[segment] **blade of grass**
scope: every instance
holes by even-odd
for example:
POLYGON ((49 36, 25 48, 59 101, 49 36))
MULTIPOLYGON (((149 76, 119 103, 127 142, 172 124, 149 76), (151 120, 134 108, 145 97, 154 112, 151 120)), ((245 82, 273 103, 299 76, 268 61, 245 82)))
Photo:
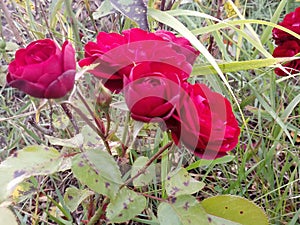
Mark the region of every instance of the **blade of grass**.
MULTIPOLYGON (((218 65, 219 67, 223 73, 233 72, 237 72, 239 71, 256 69, 271 66, 276 64, 294 60, 300 58, 296 57, 293 57, 289 58, 275 58, 259 59, 255 60, 239 61, 220 63, 218 65)), ((192 72, 191 76, 202 75, 217 74, 217 72, 212 65, 195 65, 192 72)))
POLYGON ((256 88, 249 84, 249 86, 255 95, 257 99, 263 107, 273 118, 276 122, 281 128, 287 136, 291 143, 293 144, 293 140, 291 136, 290 135, 289 130, 288 132, 287 127, 278 115, 266 101, 259 93, 256 88))

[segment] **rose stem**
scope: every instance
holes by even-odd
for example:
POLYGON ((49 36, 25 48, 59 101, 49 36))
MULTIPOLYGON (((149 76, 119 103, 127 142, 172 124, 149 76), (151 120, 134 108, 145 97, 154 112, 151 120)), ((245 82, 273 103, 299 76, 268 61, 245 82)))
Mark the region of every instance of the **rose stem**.
POLYGON ((99 207, 91 219, 87 224, 88 225, 92 225, 96 224, 99 220, 101 216, 104 212, 103 213, 103 208, 109 201, 108 197, 105 197, 104 201, 103 199, 102 207, 99 207))
POLYGON ((50 114, 49 112, 50 120, 50 130, 52 134, 54 132, 53 119, 53 108, 51 100, 52 99, 48 99, 48 103, 50 108, 50 114))
MULTIPOLYGON (((80 99, 83 103, 89 112, 92 117, 93 117, 95 122, 96 122, 97 126, 99 126, 98 120, 97 122, 96 120, 95 113, 92 111, 82 94, 79 88, 76 90, 78 90, 77 93, 80 99)), ((98 134, 103 141, 106 148, 109 154, 112 155, 110 148, 110 147, 107 140, 106 139, 105 133, 102 133, 102 131, 101 127, 97 127, 100 128, 96 130, 98 130, 98 134)))
POLYGON ((156 152, 147 162, 144 167, 139 170, 137 174, 129 179, 122 185, 121 185, 120 189, 132 182, 132 181, 138 177, 142 174, 145 173, 146 170, 152 163, 154 161, 167 149, 172 146, 173 142, 174 141, 171 141, 169 142, 164 146, 159 149, 160 150, 156 152))
POLYGON ((108 143, 105 136, 104 135, 90 120, 79 108, 75 106, 70 102, 64 102, 70 105, 89 126, 96 132, 103 141, 106 148, 106 149, 110 155, 112 155, 109 144, 108 143))
POLYGON ((105 136, 107 137, 109 134, 110 126, 111 122, 111 118, 110 117, 109 112, 105 112, 105 114, 107 122, 106 131, 105 136))
POLYGON ((86 108, 87 109, 94 120, 99 129, 100 133, 101 131, 102 136, 106 138, 105 134, 106 132, 103 126, 103 122, 99 117, 95 115, 95 113, 90 107, 83 96, 80 90, 78 88, 78 92, 77 92, 80 99, 82 101, 86 108))
POLYGON ((72 124, 75 130, 76 134, 79 134, 79 130, 78 126, 76 122, 76 119, 75 121, 72 113, 69 108, 68 109, 67 103, 61 103, 61 105, 65 113, 68 117, 72 124))
MULTIPOLYGON (((127 143, 126 144, 127 137, 126 139, 128 132, 129 122, 130 116, 130 112, 128 112, 127 114, 126 112, 125 125, 124 123, 124 128, 121 141, 123 142, 121 143, 125 146, 128 146, 126 145, 127 143)), ((123 150, 122 154, 124 157, 125 153, 125 151, 122 147, 122 152, 123 150)))

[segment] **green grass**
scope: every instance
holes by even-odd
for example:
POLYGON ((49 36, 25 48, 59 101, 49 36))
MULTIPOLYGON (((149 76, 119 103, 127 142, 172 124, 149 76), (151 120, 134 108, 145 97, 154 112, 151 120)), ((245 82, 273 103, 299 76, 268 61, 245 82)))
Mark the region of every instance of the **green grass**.
MULTIPOLYGON (((299 75, 288 79, 281 79, 275 75, 272 68, 263 68, 224 74, 224 79, 217 75, 200 76, 193 79, 209 84, 214 90, 222 93, 231 100, 242 129, 239 145, 230 155, 234 156, 232 161, 211 166, 203 166, 189 171, 198 179, 206 182, 206 187, 196 195, 200 199, 219 194, 230 194, 242 196, 253 201, 264 209, 270 220, 270 224, 281 224, 294 225, 299 224, 300 192, 300 142, 288 135, 292 131, 300 133, 300 96, 299 75)), ((64 222, 56 220, 54 214, 47 215, 47 211, 56 210, 60 213, 56 218, 73 219, 73 224, 80 224, 80 220, 85 220, 89 212, 84 207, 80 207, 75 212, 70 213, 63 203, 62 197, 67 187, 73 185, 82 188, 71 173, 65 172, 51 176, 31 178, 29 182, 33 185, 26 199, 12 207, 21 224, 33 224, 38 221, 42 224, 64 224, 64 222)), ((47 143, 44 134, 37 130, 29 124, 28 120, 34 113, 40 102, 0 83, 0 151, 0 163, 16 151, 28 145, 35 144, 47 143)), ((14 23, 25 45, 36 39, 50 35, 61 42, 68 36, 80 48, 78 37, 73 38, 74 31, 70 23, 70 13, 66 10, 64 1, 52 1, 57 3, 43 5, 44 13, 37 13, 34 9, 30 11, 18 4, 8 4, 9 8, 12 12, 14 23)), ((264 53, 250 43, 250 39, 240 38, 241 30, 223 29, 197 37, 206 49, 212 46, 210 54, 216 62, 244 61, 265 57, 264 53), (231 46, 224 44, 224 40, 238 41, 231 46)), ((77 18, 76 23, 84 42, 94 39, 96 33, 93 24, 97 26, 97 30, 118 31, 130 23, 125 17, 110 15, 100 20, 94 21, 87 19, 88 13, 85 4, 76 5, 73 16, 77 18)), ((281 1, 259 0, 257 1, 241 1, 241 7, 246 19, 254 19, 278 22, 273 16, 281 1)), ((136 156, 146 154, 140 146, 146 146, 152 149, 162 141, 163 134, 157 133, 157 127, 145 126, 141 133, 136 138, 137 148, 132 149, 129 159, 133 160, 136 156)), ((203 1, 195 2, 181 6, 182 9, 201 12, 214 17, 220 12, 220 19, 227 19, 224 10, 213 1, 203 1)), ((165 172, 170 164, 188 166, 198 160, 185 151, 178 156, 174 153, 169 159, 165 156, 160 159, 160 171, 165 172)), ((190 31, 210 25, 215 22, 205 18, 190 16, 181 16, 177 19, 190 31)), ((250 26, 258 37, 264 36, 263 47, 266 52, 272 53, 274 46, 270 31, 265 25, 253 24, 250 26)), ((6 17, 4 15, 0 34, 6 42, 16 42, 16 38, 9 30, 6 17)), ((124 130, 124 116, 116 109, 114 126, 117 130, 117 134, 121 137, 124 130)), ((300 2, 288 1, 286 5, 281 2, 282 11, 279 15, 279 21, 283 18, 284 13, 292 11, 295 7, 300 6, 300 2)), ((44 108, 41 112, 41 118, 40 125, 46 129, 49 125, 49 115, 48 108, 44 108)), ((155 183, 149 187, 149 193, 160 198, 161 184, 155 183)), ((2 54, 2 65, 7 65, 13 57, 14 49, 2 54)), ((149 215, 157 210, 157 202, 154 198, 148 202, 148 210, 144 215, 149 215)), ((96 81, 91 77, 80 87, 92 90, 96 81)), ((86 205, 101 201, 101 197, 95 195, 95 199, 88 199, 84 204, 86 205)), ((94 91, 84 92, 87 101, 93 101, 94 91)), ((208 62, 207 54, 202 54, 198 63, 208 62)), ((55 134, 70 138, 70 132, 60 131, 55 134)), ((96 1, 88 1, 93 11, 98 7, 96 1)), ((133 135, 133 127, 131 123, 128 129, 129 135, 133 135)), ((0 74, 2 81, 5 76, 5 71, 0 74)), ((152 22, 152 28, 156 29, 156 23, 152 22)), ((131 222, 131 224, 142 224, 142 222, 131 222)), ((171 29, 164 24, 164 29, 171 29)), ((252 34, 248 27, 247 34, 252 34)), ((139 217, 138 221, 145 221, 139 217)), ((157 146, 153 151, 158 151, 157 146)), ((82 125, 84 121, 78 121, 82 125)), ((166 25, 171 22, 165 21, 166 25)))

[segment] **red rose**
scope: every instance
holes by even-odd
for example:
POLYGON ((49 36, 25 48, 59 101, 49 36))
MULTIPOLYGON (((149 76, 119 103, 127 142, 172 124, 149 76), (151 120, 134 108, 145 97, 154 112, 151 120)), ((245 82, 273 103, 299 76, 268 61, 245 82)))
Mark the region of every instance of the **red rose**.
POLYGON ((237 121, 234 115, 229 101, 221 95, 211 91, 208 87, 203 84, 197 84, 193 85, 186 83, 185 91, 186 90, 185 96, 182 95, 184 100, 179 108, 167 122, 167 127, 171 130, 173 138, 176 144, 183 143, 187 149, 191 150, 197 157, 208 159, 212 159, 224 156, 229 151, 233 149, 237 145, 240 132, 237 121))
POLYGON ((136 28, 135 28, 121 32, 123 34, 99 32, 96 43, 94 42, 88 42, 85 46, 85 58, 78 63, 81 67, 99 63, 99 66, 88 72, 103 80, 104 85, 112 91, 119 92, 123 87, 123 76, 129 76, 132 67, 139 62, 148 61, 164 62, 180 68, 190 73, 192 69, 192 64, 199 53, 199 52, 194 49, 186 39, 182 38, 178 38, 170 32, 158 32, 152 33, 136 28))
POLYGON ((193 64, 199 54, 199 51, 196 50, 186 38, 182 37, 176 37, 172 32, 161 30, 159 30, 155 32, 155 34, 161 37, 165 40, 175 43, 175 44, 177 44, 172 47, 179 52, 181 52, 186 56, 186 60, 191 64, 193 64))
POLYGON ((60 98, 64 96, 73 88, 76 70, 75 51, 71 44, 67 40, 63 45, 61 50, 52 40, 48 39, 43 40, 40 40, 30 43, 26 48, 20 49, 16 52, 14 60, 9 64, 7 78, 7 83, 11 86, 16 88, 36 98, 60 98))
MULTIPOLYGON (((300 7, 298 7, 292 12, 287 14, 284 18, 282 22, 278 24, 290 30, 296 32, 294 33, 300 34, 300 7)), ((287 40, 291 40, 292 39, 297 40, 295 37, 279 29, 275 28, 272 31, 273 37, 277 45, 287 40)))
MULTIPOLYGON (((291 41, 286 41, 281 45, 280 45, 274 49, 273 56, 276 57, 292 57, 299 53, 300 51, 300 46, 298 42, 293 40, 289 40, 291 41)), ((289 73, 294 74, 299 72, 300 70, 300 60, 295 60, 288 62, 283 65, 289 73)), ((288 74, 279 68, 276 68, 275 71, 276 74, 280 76, 284 76, 288 74)))
POLYGON ((158 62, 143 62, 132 68, 129 78, 124 77, 124 94, 126 103, 131 113, 131 117, 136 120, 144 122, 156 122, 160 120, 166 120, 171 116, 175 109, 179 99, 181 88, 181 83, 189 77, 185 72, 171 65, 158 62))

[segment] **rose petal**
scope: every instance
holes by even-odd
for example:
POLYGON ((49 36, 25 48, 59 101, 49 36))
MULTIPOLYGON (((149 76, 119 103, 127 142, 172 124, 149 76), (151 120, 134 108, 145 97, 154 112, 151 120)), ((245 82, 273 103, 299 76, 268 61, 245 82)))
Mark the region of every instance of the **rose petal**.
POLYGON ((64 71, 71 70, 75 70, 76 68, 75 54, 75 50, 70 42, 66 41, 65 41, 62 47, 62 51, 63 69, 64 71))
POLYGON ((73 87, 75 82, 75 78, 76 70, 69 70, 65 72, 59 77, 49 85, 45 92, 45 98, 49 99, 51 98, 52 99, 64 97, 73 87))
POLYGON ((44 93, 45 87, 40 85, 40 84, 29 82, 27 80, 19 79, 15 80, 11 80, 10 76, 8 75, 7 79, 8 83, 10 86, 18 89, 26 93, 27 94, 37 98, 44 98, 44 93))

